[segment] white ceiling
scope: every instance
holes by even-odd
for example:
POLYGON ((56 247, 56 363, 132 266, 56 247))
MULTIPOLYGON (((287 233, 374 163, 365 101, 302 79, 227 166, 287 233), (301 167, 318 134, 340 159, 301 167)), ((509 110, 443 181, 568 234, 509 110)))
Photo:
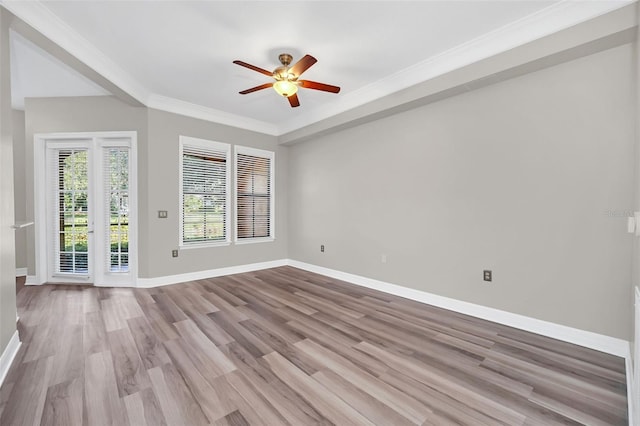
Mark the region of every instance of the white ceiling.
POLYGON ((16 109, 24 109, 24 99, 28 97, 90 96, 110 95, 104 89, 72 69, 18 34, 12 31, 10 44, 11 58, 11 65, 12 107, 16 109))
MULTIPOLYGON (((628 0, 607 0, 583 2, 551 0, 471 0, 467 1, 295 1, 283 2, 261 1, 90 1, 2 2, 9 10, 147 105, 274 134, 280 134, 320 120, 467 64, 506 50, 627 4, 628 0), (236 92, 270 81, 268 77, 233 64, 232 60, 239 59, 270 70, 278 66, 277 55, 283 52, 292 53, 295 61, 307 53, 315 56, 319 61, 304 74, 304 78, 341 86, 343 91, 337 95, 302 88, 299 93, 301 107, 295 109, 270 89, 243 96, 236 92)), ((96 95, 105 93, 103 89, 63 65, 19 36, 13 36, 12 41, 14 104, 20 106, 22 96, 96 95)))

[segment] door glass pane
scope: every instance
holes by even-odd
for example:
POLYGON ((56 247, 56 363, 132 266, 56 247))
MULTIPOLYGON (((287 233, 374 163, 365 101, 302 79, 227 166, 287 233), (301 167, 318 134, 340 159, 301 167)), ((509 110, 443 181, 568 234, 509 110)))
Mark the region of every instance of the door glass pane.
POLYGON ((129 272, 128 256, 129 240, 129 148, 125 147, 116 148, 105 148, 105 154, 104 175, 106 180, 105 185, 105 192, 108 208, 107 215, 108 219, 107 230, 107 272, 129 272))
POLYGON ((89 269, 88 258, 88 205, 87 201, 88 195, 87 150, 68 149, 58 151, 57 166, 56 198, 58 202, 56 214, 57 218, 57 272, 64 273, 87 274, 89 269))

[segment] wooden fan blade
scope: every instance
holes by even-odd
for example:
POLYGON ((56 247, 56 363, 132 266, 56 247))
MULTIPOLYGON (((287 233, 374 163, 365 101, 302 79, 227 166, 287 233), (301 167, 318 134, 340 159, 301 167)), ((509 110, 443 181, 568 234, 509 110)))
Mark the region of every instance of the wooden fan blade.
POLYGON ((312 81, 306 80, 299 80, 298 82, 301 87, 305 88, 312 89, 334 93, 340 93, 340 87, 312 81))
POLYGON ((248 89, 244 90, 238 93, 245 95, 243 94, 246 94, 251 93, 257 91, 272 87, 273 85, 273 83, 267 83, 248 89))
POLYGON ((233 63, 250 69, 258 72, 268 76, 273 76, 272 72, 247 63, 239 60, 234 60, 233 63))
POLYGON ((292 107, 296 107, 300 106, 299 100, 296 93, 286 98, 288 99, 291 106, 292 107))
POLYGON ((317 62, 317 59, 310 55, 306 55, 295 64, 291 67, 289 71, 297 77, 298 77, 309 68, 317 62))

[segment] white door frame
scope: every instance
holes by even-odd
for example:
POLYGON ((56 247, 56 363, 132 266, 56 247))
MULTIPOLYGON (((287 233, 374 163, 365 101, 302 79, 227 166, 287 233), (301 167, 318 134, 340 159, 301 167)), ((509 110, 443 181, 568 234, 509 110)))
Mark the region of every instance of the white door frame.
MULTIPOLYGON (((116 280, 106 281, 98 274, 94 273, 94 286, 136 287, 138 275, 138 243, 137 164, 137 131, 114 131, 112 132, 83 132, 61 133, 40 133, 34 135, 34 212, 35 252, 35 284, 39 285, 49 281, 49 267, 47 259, 48 241, 47 229, 46 162, 46 141, 67 141, 91 139, 93 144, 97 147, 97 142, 112 139, 121 139, 125 138, 130 140, 129 177, 130 181, 129 198, 129 222, 131 231, 129 235, 129 271, 127 280, 116 280)), ((105 254, 103 250, 95 247, 94 252, 98 262, 104 259, 98 259, 99 253, 105 254)), ((94 211, 94 215, 98 221, 104 213, 94 211)), ((99 165, 94 169, 101 169, 99 165)))

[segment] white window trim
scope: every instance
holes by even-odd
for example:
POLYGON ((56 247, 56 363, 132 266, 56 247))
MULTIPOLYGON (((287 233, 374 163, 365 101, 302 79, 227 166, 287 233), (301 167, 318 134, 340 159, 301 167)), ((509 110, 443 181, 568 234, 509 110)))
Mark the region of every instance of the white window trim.
POLYGON ((236 245, 250 244, 275 241, 275 152, 237 145, 234 145, 234 183, 233 187, 235 212, 234 217, 234 233, 233 240, 236 245), (237 184, 238 180, 238 154, 248 155, 266 158, 270 159, 270 218, 269 222, 270 228, 270 237, 243 238, 242 240, 238 240, 238 222, 237 218, 238 192, 237 184))
POLYGON ((230 165, 231 145, 225 143, 185 136, 180 135, 179 138, 179 219, 178 238, 180 250, 201 248, 227 246, 231 244, 230 226, 231 214, 231 169, 230 165), (225 239, 213 242, 187 243, 183 243, 183 150, 185 145, 209 149, 214 149, 224 151, 227 159, 225 175, 226 181, 225 218, 225 239))

